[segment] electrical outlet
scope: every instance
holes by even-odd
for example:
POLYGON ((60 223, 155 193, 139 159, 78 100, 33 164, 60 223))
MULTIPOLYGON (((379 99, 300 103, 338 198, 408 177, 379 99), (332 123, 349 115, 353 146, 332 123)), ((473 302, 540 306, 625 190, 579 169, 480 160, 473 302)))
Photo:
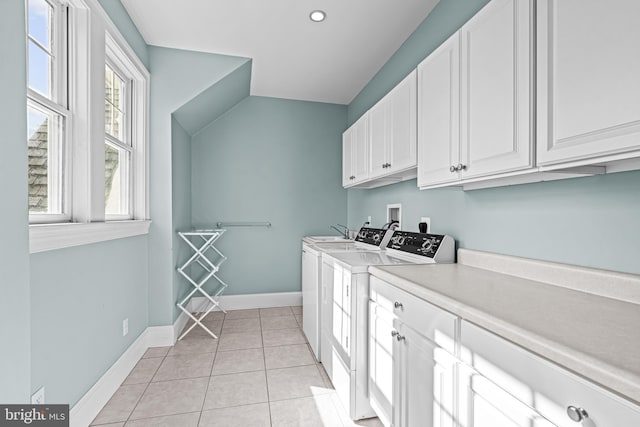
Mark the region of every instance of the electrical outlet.
POLYGON ((126 336, 128 334, 129 328, 128 322, 128 318, 126 318, 123 320, 122 327, 122 332, 123 336, 126 336))
POLYGON ((31 403, 35 405, 38 405, 45 404, 45 388, 44 386, 37 390, 31 397, 31 403))
POLYGON ((421 217, 421 222, 427 223, 427 229, 430 234, 432 231, 431 221, 430 217, 421 217))

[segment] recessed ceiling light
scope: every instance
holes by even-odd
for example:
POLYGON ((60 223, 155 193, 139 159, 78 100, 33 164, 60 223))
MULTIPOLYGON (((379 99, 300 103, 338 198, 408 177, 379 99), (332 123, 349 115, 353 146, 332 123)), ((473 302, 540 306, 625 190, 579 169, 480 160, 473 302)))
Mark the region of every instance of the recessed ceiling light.
POLYGON ((320 22, 324 21, 326 17, 326 13, 324 11, 320 10, 315 10, 311 12, 309 16, 312 21, 315 22, 320 22))

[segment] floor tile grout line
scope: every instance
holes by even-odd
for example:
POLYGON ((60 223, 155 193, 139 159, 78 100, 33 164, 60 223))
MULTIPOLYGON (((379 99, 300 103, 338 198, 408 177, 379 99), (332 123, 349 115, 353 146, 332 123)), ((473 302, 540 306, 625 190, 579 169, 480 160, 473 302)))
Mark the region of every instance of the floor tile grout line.
POLYGON ((264 373, 265 383, 267 394, 267 406, 269 414, 269 425, 273 427, 273 422, 271 410, 270 400, 269 384, 268 380, 267 371, 266 356, 264 348, 264 339, 262 325, 262 318, 260 310, 258 311, 260 318, 259 316, 260 330, 260 334, 262 345, 262 349, 264 368, 264 373))
POLYGON ((200 425, 200 423, 206 402, 212 382, 214 365, 218 355, 218 351, 222 337, 222 329, 224 328, 224 324, 226 319, 227 313, 223 312, 222 323, 218 337, 216 346, 216 350, 209 374, 209 379, 207 383, 207 386, 201 407, 197 425, 200 425))
MULTIPOLYGON (((156 374, 160 367, 164 362, 170 350, 168 350, 164 357, 162 361, 154 373, 154 374, 146 385, 146 386, 142 393, 141 393, 134 406, 128 415, 126 420, 124 421, 125 425, 129 420, 130 422, 130 418, 133 414, 134 413, 143 397, 149 388, 152 382, 153 378, 156 374)), ((122 383, 119 388, 119 390, 122 386, 122 383)))

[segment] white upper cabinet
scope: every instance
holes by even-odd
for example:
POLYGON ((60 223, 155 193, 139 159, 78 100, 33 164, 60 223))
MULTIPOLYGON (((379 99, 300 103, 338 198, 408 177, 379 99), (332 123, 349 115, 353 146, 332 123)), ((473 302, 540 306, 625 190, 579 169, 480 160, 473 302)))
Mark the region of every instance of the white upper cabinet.
POLYGON ((418 66, 418 148, 419 154, 418 187, 423 188, 479 177, 489 176, 533 168, 532 109, 532 28, 533 9, 532 0, 493 0, 418 66))
POLYGON ((418 183, 419 187, 450 182, 459 180, 460 173, 450 168, 459 163, 459 86, 460 39, 457 31, 453 36, 444 43, 418 66, 418 183))
POLYGON ((612 0, 608 1, 584 0, 538 0, 537 13, 538 28, 537 37, 537 157, 539 165, 548 165, 619 154, 640 149, 640 24, 640 2, 636 0, 612 0))
POLYGON ((411 169, 416 168, 416 134, 416 94, 417 90, 416 71, 414 70, 390 92, 369 111, 370 150, 371 154, 370 174, 371 178, 386 176, 411 169))
POLYGON ((461 177, 466 178, 524 169, 532 166, 533 141, 532 136, 532 42, 533 0, 493 0, 461 28, 461 150, 461 177))
POLYGON ((368 154, 369 150, 368 129, 368 114, 361 118, 343 133, 343 187, 349 187, 366 181, 369 177, 369 158, 368 154))

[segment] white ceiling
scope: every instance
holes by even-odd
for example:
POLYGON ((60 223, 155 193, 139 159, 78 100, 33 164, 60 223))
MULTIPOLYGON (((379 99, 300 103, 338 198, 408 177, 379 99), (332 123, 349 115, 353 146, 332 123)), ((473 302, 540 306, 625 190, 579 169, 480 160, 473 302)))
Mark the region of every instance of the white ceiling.
POLYGON ((439 0, 158 0, 122 0, 123 4, 148 44, 158 46, 253 58, 251 95, 347 104, 353 99, 431 11, 439 0), (317 8, 327 12, 327 19, 322 23, 312 23, 308 17, 309 13, 317 8))

